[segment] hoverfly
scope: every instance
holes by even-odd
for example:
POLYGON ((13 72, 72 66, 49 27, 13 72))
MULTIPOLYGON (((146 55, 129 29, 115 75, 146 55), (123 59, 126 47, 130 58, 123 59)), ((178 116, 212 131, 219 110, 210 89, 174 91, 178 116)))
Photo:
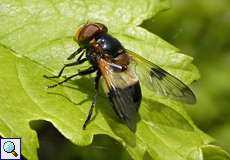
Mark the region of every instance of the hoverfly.
POLYGON ((83 129, 85 129, 91 118, 98 94, 99 90, 99 80, 102 75, 106 85, 105 90, 113 106, 115 112, 119 119, 123 121, 130 129, 141 102, 142 96, 140 83, 146 86, 159 95, 164 96, 190 104, 194 104, 196 100, 195 96, 189 87, 187 86, 181 81, 158 66, 133 52, 125 49, 119 40, 110 35, 106 26, 100 23, 87 23, 79 29, 74 37, 80 47, 66 59, 70 60, 73 59, 78 55, 79 55, 74 62, 65 64, 57 76, 44 76, 47 78, 60 78, 65 68, 81 64, 87 61, 89 61, 91 65, 88 69, 82 70, 77 73, 65 78, 64 80, 47 87, 51 88, 55 87, 77 76, 81 76, 90 74, 96 72, 95 83, 95 94, 87 117, 83 125, 83 129))

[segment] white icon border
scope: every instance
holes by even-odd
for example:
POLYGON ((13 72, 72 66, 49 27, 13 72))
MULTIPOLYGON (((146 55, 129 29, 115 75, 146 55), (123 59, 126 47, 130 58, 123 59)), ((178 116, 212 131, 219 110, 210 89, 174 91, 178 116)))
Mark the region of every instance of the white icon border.
MULTIPOLYGON (((16 159, 2 159, 2 153, 0 153, 0 160, 17 160, 21 160, 22 157, 20 156, 22 155, 21 152, 22 147, 21 149, 22 145, 21 142, 21 138, 2 138, 1 136, 0 141, 0 148, 2 145, 2 139, 6 139, 10 141, 10 140, 15 139, 19 139, 20 146, 18 155, 19 157, 19 159, 18 158, 16 159)), ((1 152, 1 151, 0 150, 0 152, 1 152)))

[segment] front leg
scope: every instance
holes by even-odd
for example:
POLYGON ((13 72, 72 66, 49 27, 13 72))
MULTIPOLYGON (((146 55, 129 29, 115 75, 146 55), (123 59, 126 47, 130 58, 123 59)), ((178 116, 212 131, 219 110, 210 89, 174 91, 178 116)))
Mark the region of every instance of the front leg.
POLYGON ((80 48, 82 47, 79 48, 68 57, 67 60, 70 60, 76 57, 76 55, 77 55, 82 52, 85 48, 80 48))
POLYGON ((79 72, 68 77, 64 79, 64 80, 57 83, 53 85, 48 86, 48 88, 53 88, 64 83, 65 82, 66 82, 74 77, 79 76, 81 76, 93 73, 94 72, 98 69, 92 66, 88 68, 88 69, 80 71, 79 72))
POLYGON ((58 75, 54 76, 50 76, 44 75, 44 77, 49 79, 50 78, 57 78, 61 77, 63 72, 66 67, 69 67, 81 64, 85 62, 86 60, 87 62, 87 58, 82 58, 84 59, 81 59, 71 63, 65 64, 61 70, 59 71, 58 75))

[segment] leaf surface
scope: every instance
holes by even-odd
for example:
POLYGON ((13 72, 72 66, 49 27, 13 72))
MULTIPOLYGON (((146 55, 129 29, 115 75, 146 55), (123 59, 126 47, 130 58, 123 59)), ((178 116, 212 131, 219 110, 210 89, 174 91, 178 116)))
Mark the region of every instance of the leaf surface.
MULTIPOLYGON (((166 98, 160 98, 149 92, 143 86, 143 100, 139 113, 141 118, 137 125, 136 133, 131 132, 126 126, 118 121, 106 96, 101 92, 96 108, 96 114, 86 130, 81 129, 87 115, 93 94, 93 79, 94 75, 77 78, 66 84, 53 89, 47 89, 46 86, 55 82, 43 78, 43 74, 57 74, 69 55, 78 48, 72 37, 78 27, 88 21, 95 21, 103 23, 108 26, 110 34, 118 38, 124 45, 128 49, 136 52, 165 69, 183 81, 188 84, 199 78, 199 72, 192 63, 192 58, 180 53, 178 49, 163 40, 157 36, 138 26, 144 20, 169 7, 168 0, 138 0, 134 2, 126 0, 111 1, 101 0, 73 0, 46 0, 34 1, 24 0, 19 1, 13 0, 2 0, 0 6, 1 19, 0 24, 0 80, 1 84, 0 91, 1 112, 0 117, 0 134, 4 137, 22 137, 22 154, 29 159, 37 159, 38 140, 35 132, 30 127, 29 123, 34 120, 45 120, 51 122, 64 136, 76 145, 87 145, 91 143, 95 134, 106 134, 121 142, 133 159, 143 159, 147 154, 155 160, 165 160, 202 159, 202 152, 200 148, 213 140, 197 128, 184 110, 184 105, 166 98)), ((67 70, 67 75, 87 66, 87 64, 80 67, 67 70)))

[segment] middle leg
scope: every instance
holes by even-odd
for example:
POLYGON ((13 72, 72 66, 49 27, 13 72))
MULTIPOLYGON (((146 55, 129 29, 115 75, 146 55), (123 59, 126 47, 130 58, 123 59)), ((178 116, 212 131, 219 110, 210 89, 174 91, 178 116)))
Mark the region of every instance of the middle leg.
POLYGON ((63 72, 66 67, 69 67, 81 64, 85 62, 86 60, 87 62, 87 58, 85 58, 81 59, 81 58, 83 54, 81 55, 80 56, 77 60, 77 61, 71 63, 65 64, 61 70, 59 71, 58 75, 54 76, 50 76, 44 75, 45 78, 57 78, 61 77, 61 76, 63 72))
POLYGON ((95 93, 92 104, 89 111, 88 115, 83 125, 82 129, 85 130, 87 125, 89 122, 91 118, 93 111, 93 110, 95 107, 96 103, 96 99, 98 95, 99 89, 99 82, 101 75, 101 73, 98 69, 97 74, 95 80, 95 93))
POLYGON ((66 82, 74 77, 79 76, 90 74, 96 71, 98 69, 92 66, 88 68, 88 69, 80 71, 77 73, 68 77, 62 81, 59 82, 53 85, 48 86, 48 88, 53 88, 64 83, 65 82, 66 82))

